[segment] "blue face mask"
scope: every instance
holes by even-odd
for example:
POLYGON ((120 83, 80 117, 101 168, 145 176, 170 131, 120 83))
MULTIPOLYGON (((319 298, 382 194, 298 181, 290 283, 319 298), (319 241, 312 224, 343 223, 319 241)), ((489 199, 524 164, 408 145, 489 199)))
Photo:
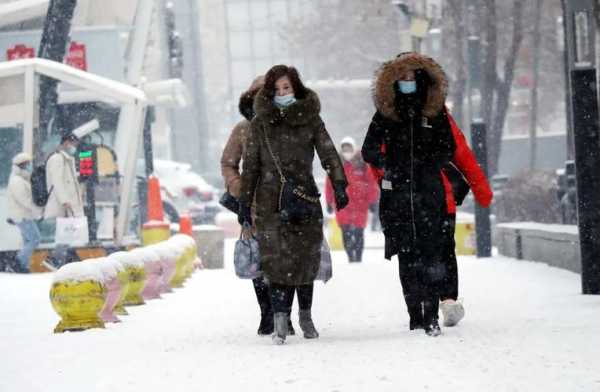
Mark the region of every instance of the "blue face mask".
POLYGON ((77 152, 77 148, 74 146, 68 146, 66 149, 67 154, 69 154, 71 156, 75 156, 76 152, 77 152))
POLYGON ((399 84, 398 82, 400 92, 404 94, 412 94, 416 93, 417 89, 417 86, 416 81, 399 81, 399 84))
POLYGON ((295 98, 294 94, 287 94, 289 95, 279 96, 275 96, 274 99, 275 104, 279 107, 286 107, 291 105, 296 102, 296 98, 295 98))

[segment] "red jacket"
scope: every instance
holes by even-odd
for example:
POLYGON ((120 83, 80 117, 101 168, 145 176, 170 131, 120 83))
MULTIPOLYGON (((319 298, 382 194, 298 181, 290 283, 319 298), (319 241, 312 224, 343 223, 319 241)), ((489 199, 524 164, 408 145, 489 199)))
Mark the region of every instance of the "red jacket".
MULTIPOLYGON (((483 171, 477 162, 473 152, 468 145, 464 135, 449 112, 447 110, 447 117, 449 121, 456 146, 452 162, 455 166, 463 175, 474 195, 476 202, 483 207, 489 207, 493 197, 493 193, 486 177, 483 171)), ((457 210, 452 187, 444 172, 442 171, 442 178, 446 192, 447 213, 451 214, 455 214, 457 210)), ((375 168, 371 166, 371 171, 380 183, 383 176, 383 170, 375 168)), ((385 144, 382 147, 382 154, 385 154, 385 144)))
MULTIPOLYGON (((360 157, 350 162, 344 162, 345 173, 349 184, 346 190, 349 198, 349 203, 347 207, 340 211, 336 211, 336 220, 339 225, 350 225, 362 228, 366 227, 368 219, 368 214, 369 206, 377 202, 379 198, 379 188, 375 178, 367 165, 360 157)), ((335 207, 335 200, 333 188, 329 178, 327 178, 325 189, 326 201, 329 206, 335 207)))

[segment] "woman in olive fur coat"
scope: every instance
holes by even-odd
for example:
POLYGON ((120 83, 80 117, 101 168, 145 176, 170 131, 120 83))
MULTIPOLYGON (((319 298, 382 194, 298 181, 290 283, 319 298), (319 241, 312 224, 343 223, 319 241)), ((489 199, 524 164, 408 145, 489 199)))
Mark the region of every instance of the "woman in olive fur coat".
POLYGON ((313 161, 316 150, 323 167, 334 185, 338 208, 344 208, 349 201, 345 190, 347 183, 341 160, 320 116, 320 104, 317 94, 304 86, 295 68, 281 65, 272 68, 266 75, 265 85, 255 98, 254 107, 256 115, 252 122, 243 162, 241 204, 239 217, 240 223, 248 227, 252 222, 250 205, 255 199, 256 215, 256 233, 260 248, 262 268, 264 274, 271 284, 272 302, 275 314, 275 344, 284 344, 287 335, 288 315, 295 289, 298 295, 300 326, 306 338, 317 338, 318 334, 313 323, 311 313, 314 281, 319 269, 323 236, 323 217, 320 205, 316 214, 298 222, 284 222, 280 213, 279 197, 282 185, 281 177, 273 156, 277 159, 284 176, 303 186, 312 194, 318 194, 318 189, 313 176, 313 161))

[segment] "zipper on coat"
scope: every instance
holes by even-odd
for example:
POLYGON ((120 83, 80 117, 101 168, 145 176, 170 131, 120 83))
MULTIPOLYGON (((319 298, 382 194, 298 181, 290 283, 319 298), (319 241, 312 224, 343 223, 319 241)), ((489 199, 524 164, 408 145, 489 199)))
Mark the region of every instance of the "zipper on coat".
POLYGON ((410 119, 410 161, 410 195, 411 213, 412 225, 413 239, 416 243, 417 236, 415 218, 414 197, 414 114, 409 113, 410 119))

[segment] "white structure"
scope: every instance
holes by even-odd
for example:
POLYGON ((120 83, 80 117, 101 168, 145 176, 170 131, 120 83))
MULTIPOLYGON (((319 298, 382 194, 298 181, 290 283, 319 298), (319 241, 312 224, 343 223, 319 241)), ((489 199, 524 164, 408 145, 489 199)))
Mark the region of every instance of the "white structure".
POLYGON ((121 109, 115 144, 119 170, 123 177, 122 186, 120 190, 120 201, 116 227, 116 242, 121 243, 125 236, 133 193, 133 188, 135 180, 135 167, 141 140, 146 106, 149 102, 144 91, 138 88, 85 72, 63 64, 36 58, 0 63, 0 84, 6 79, 13 80, 22 76, 23 100, 4 107, 0 107, 0 111, 5 122, 5 115, 13 114, 12 120, 17 123, 23 123, 23 150, 33 154, 33 137, 34 133, 37 103, 36 97, 38 84, 36 78, 42 75, 56 79, 63 83, 67 83, 93 95, 99 100, 118 105, 121 109))

